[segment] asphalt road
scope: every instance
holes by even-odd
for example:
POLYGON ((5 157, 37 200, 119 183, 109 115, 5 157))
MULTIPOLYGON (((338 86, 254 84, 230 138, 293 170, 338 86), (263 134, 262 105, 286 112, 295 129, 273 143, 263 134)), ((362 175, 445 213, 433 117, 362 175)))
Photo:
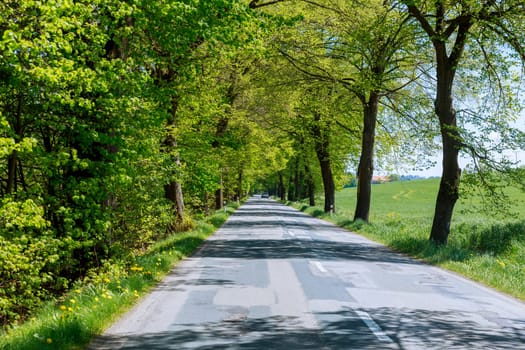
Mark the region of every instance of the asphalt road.
POLYGON ((310 349, 525 349, 525 305, 465 279, 394 253, 378 244, 270 200, 253 198, 239 209, 197 254, 181 263, 149 296, 91 344, 90 349, 200 349, 285 349, 289 350, 310 349))

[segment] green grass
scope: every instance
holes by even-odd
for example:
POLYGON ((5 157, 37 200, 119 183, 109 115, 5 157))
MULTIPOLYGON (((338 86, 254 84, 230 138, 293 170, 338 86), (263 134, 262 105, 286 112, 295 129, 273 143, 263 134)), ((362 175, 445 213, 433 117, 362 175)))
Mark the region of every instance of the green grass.
MULTIPOLYGON (((312 215, 328 220, 390 246, 395 250, 459 273, 525 301, 525 221, 517 216, 507 215, 482 210, 483 204, 480 197, 472 196, 457 203, 454 214, 448 244, 444 247, 436 247, 428 240, 433 217, 433 211, 439 183, 438 178, 405 182, 393 182, 373 186, 370 224, 352 221, 356 200, 356 188, 344 189, 336 194, 336 205, 337 213, 332 216, 322 213, 319 207, 308 208, 301 203, 298 207, 312 215)), ((509 188, 507 192, 512 213, 525 213, 525 193, 509 188)))
POLYGON ((193 252, 225 221, 233 209, 228 207, 228 212, 221 211, 206 219, 200 220, 194 230, 190 232, 175 234, 156 244, 144 254, 134 257, 135 264, 123 266, 114 263, 105 265, 104 271, 91 276, 76 286, 59 300, 45 304, 31 319, 21 325, 13 327, 0 336, 0 350, 83 349, 93 338, 102 332, 134 304, 166 275, 176 263, 193 252))

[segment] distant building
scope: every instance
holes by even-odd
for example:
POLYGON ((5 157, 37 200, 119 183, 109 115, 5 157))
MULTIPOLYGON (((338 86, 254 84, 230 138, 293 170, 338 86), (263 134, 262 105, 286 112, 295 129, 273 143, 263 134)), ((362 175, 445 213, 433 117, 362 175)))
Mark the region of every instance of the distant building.
POLYGON ((381 183, 390 182, 391 180, 390 176, 386 175, 379 175, 377 176, 373 176, 372 178, 372 182, 373 184, 377 184, 381 183))

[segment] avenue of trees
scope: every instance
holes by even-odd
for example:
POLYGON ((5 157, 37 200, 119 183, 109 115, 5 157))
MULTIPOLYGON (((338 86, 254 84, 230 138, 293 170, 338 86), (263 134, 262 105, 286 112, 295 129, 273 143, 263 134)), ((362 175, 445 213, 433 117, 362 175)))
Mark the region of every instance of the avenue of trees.
POLYGON ((520 86, 525 58, 525 3, 520 0, 491 1, 405 0, 344 1, 340 0, 162 0, 72 0, 54 1, 6 0, 0 3, 0 212, 0 324, 5 325, 26 315, 43 299, 64 292, 73 282, 117 259, 128 257, 167 235, 192 228, 194 217, 223 207, 225 201, 239 200, 256 191, 267 190, 285 200, 308 199, 313 206, 321 193, 326 213, 335 210, 335 192, 345 181, 346 169, 353 168, 358 179, 357 204, 353 220, 369 220, 372 175, 377 158, 386 159, 395 151, 397 160, 407 164, 441 149, 443 170, 430 237, 436 244, 446 244, 462 175, 457 162, 460 152, 472 156, 474 166, 467 175, 480 188, 498 191, 489 174, 496 170, 518 180, 520 175, 512 162, 497 156, 504 150, 525 148, 523 134, 509 125, 521 114, 520 86))

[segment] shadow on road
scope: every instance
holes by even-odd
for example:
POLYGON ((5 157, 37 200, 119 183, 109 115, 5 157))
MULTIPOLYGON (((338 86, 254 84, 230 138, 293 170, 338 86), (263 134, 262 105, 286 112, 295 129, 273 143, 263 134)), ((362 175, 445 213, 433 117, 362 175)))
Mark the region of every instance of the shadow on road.
POLYGON ((316 233, 327 230, 348 233, 330 223, 319 220, 293 209, 268 200, 252 200, 247 204, 238 209, 222 227, 223 232, 227 232, 223 240, 221 236, 209 240, 196 256, 200 257, 252 259, 309 259, 352 260, 414 264, 415 261, 404 256, 393 252, 388 248, 376 244, 356 243, 315 238, 316 233), (311 234, 307 239, 290 236, 286 238, 272 239, 272 233, 280 228, 287 231, 311 234), (253 239, 251 232, 258 237, 264 237, 261 239, 253 239), (230 233, 234 233, 233 238, 228 238, 230 233), (268 239, 264 239, 265 233, 268 233, 268 239))
POLYGON ((355 260, 363 261, 414 264, 418 262, 401 255, 394 253, 387 248, 380 246, 350 243, 310 240, 292 239, 282 240, 278 239, 274 240, 270 239, 266 240, 215 240, 207 242, 205 246, 197 255, 198 257, 217 258, 262 259, 291 259, 346 260, 350 261, 355 260))
POLYGON ((301 329, 294 326, 294 317, 245 318, 241 320, 202 324, 188 324, 168 332, 139 335, 107 336, 98 339, 91 349, 105 350, 110 349, 136 350, 141 349, 157 350, 174 349, 193 349, 206 350, 229 349, 276 350, 331 349, 335 350, 350 349, 523 349, 525 345, 524 334, 510 328, 503 332, 499 328, 498 333, 492 332, 490 328, 480 328, 478 324, 458 320, 458 315, 450 312, 432 312, 420 310, 404 310, 383 308, 368 311, 392 342, 382 341, 376 338, 359 318, 352 309, 331 313, 324 313, 316 315, 320 320, 320 329, 301 329))
MULTIPOLYGON (((483 315, 487 321, 481 326, 478 322, 469 321, 467 316, 457 312, 383 307, 359 310, 368 313, 388 338, 380 340, 356 311, 350 307, 331 312, 314 313, 318 329, 301 328, 301 322, 293 317, 277 316, 258 318, 248 313, 240 317, 211 322, 172 325, 170 330, 165 332, 142 334, 108 335, 99 337, 88 349, 95 350, 121 349, 130 350, 147 349, 151 350, 180 349, 219 350, 223 349, 284 350, 314 349, 318 350, 361 349, 525 349, 525 321, 499 319, 497 315, 483 315)), ((385 247, 363 241, 318 239, 315 233, 306 239, 289 234, 289 230, 306 231, 326 230, 331 226, 335 231, 339 229, 269 200, 250 201, 238 210, 222 227, 223 232, 207 242, 194 257, 215 259, 225 258, 224 263, 239 269, 243 259, 300 259, 360 261, 405 264, 420 264, 410 258, 395 253, 385 247), (257 231, 258 239, 250 239, 250 230, 257 231), (267 229, 271 231, 266 240, 260 233, 267 229), (284 232, 281 238, 274 233, 276 227, 284 232)), ((189 285, 201 287, 214 286, 231 286, 239 283, 226 274, 219 278, 214 275, 214 270, 225 267, 216 261, 214 265, 192 267, 172 274, 156 288, 164 292, 183 290, 189 285)))

